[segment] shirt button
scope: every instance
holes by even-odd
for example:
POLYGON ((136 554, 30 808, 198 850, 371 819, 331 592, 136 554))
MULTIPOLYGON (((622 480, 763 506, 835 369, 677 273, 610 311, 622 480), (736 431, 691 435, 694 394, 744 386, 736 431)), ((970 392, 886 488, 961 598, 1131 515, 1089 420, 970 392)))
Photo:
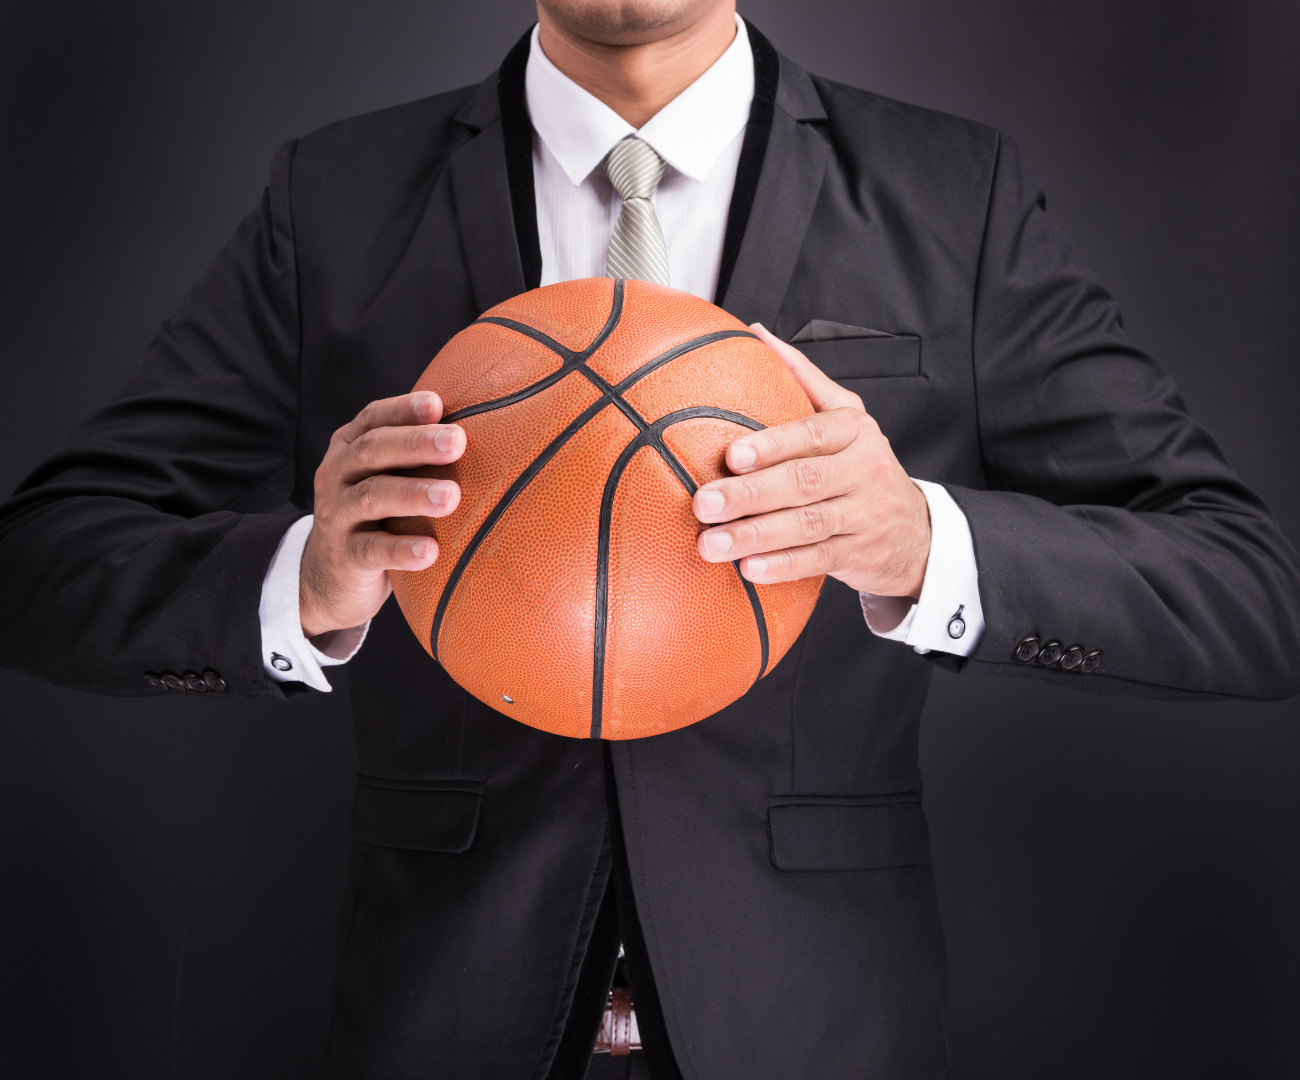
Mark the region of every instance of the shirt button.
POLYGON ((209 668, 204 670, 203 675, 203 679, 209 690, 218 693, 226 692, 227 688, 227 684, 215 670, 209 668))
POLYGON ((169 672, 163 672, 159 680, 169 689, 184 692, 186 689, 186 684, 180 677, 173 673, 169 672))
POLYGON ((286 672, 292 670, 293 664, 287 657, 277 653, 271 653, 271 664, 277 671, 286 672))
POLYGON ((1085 655, 1082 660, 1079 670, 1085 674, 1094 672, 1101 665, 1103 658, 1103 652, 1100 650, 1093 650, 1085 655))
POLYGON ((1037 662, 1041 665, 1047 667, 1055 665, 1061 658, 1064 650, 1061 641, 1053 640, 1046 643, 1038 653, 1037 662))
POLYGON ((1084 651, 1081 645, 1075 644, 1067 648, 1063 653, 1060 660, 1060 667, 1064 670, 1069 671, 1073 671, 1079 668, 1084 658, 1084 651))
POLYGON ((209 689, 201 676, 194 672, 186 672, 183 677, 186 688, 190 691, 200 693, 206 693, 209 689))
POLYGON ((1040 640, 1037 636, 1028 636, 1020 641, 1017 646, 1014 655, 1017 660, 1023 663, 1027 663, 1031 661, 1038 655, 1040 640))

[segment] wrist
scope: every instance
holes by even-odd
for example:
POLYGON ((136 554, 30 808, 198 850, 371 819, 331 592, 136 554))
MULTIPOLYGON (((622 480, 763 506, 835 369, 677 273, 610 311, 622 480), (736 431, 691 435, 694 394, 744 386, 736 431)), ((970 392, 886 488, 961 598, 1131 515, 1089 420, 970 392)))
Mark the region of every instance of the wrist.
POLYGON ((932 540, 932 526, 928 501, 923 490, 915 482, 911 480, 912 498, 912 510, 915 517, 914 541, 911 554, 911 571, 908 575, 906 590, 902 595, 914 602, 919 601, 927 572, 932 540))

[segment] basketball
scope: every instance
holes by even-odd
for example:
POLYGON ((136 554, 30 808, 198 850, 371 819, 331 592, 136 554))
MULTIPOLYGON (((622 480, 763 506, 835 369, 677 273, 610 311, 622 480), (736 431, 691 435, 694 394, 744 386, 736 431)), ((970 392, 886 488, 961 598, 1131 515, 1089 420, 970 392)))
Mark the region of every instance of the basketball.
POLYGON ((445 422, 461 425, 468 439, 465 454, 452 465, 422 469, 417 475, 456 480, 463 490, 459 507, 445 518, 403 518, 387 523, 392 532, 433 535, 440 546, 437 561, 425 571, 389 573, 397 600, 417 639, 459 685, 493 709, 533 727, 572 738, 631 739, 663 733, 700 721, 738 699, 779 662, 805 626, 822 586, 821 577, 774 585, 752 585, 732 563, 708 564, 697 554, 697 535, 704 529, 691 512, 696 487, 726 475, 725 448, 744 432, 784 423, 814 411, 786 366, 738 320, 706 301, 662 285, 602 278, 564 282, 530 291, 492 309, 449 341, 413 387, 441 395, 445 422))

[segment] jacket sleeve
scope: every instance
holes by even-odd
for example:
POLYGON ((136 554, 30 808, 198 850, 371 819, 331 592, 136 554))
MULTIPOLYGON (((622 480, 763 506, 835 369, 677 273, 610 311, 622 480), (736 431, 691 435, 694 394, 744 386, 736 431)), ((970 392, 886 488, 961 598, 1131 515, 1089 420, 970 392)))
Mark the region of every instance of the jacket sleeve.
POLYGON ((951 667, 1043 676, 1087 690, 1174 698, 1216 696, 1274 699, 1300 691, 1300 559, 1260 499, 1238 480, 1210 435, 1189 414, 1168 374, 1126 339, 1119 310, 1047 216, 1043 194, 1024 179, 1014 145, 1003 136, 990 196, 975 305, 973 350, 979 433, 988 490, 948 487, 970 522, 987 631, 969 661, 940 661, 951 667), (1085 675, 1015 658, 1017 644, 1030 636, 1102 652, 1101 666, 1085 675))
POLYGON ((299 511, 250 512, 283 505, 291 487, 298 405, 300 334, 289 181, 295 143, 276 153, 265 195, 194 289, 175 318, 165 323, 117 399, 77 423, 57 454, 24 481, 0 513, 0 663, 54 682, 109 694, 154 693, 144 673, 215 670, 234 693, 282 694, 283 689, 265 677, 261 661, 258 609, 262 580, 280 539, 299 511))

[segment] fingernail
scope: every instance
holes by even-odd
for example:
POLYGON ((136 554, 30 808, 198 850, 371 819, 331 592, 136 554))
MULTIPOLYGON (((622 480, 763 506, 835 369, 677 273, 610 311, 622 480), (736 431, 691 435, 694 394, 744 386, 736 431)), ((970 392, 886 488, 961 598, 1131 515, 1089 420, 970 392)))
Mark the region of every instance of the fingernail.
POLYGON ((430 553, 432 546, 432 541, 429 539, 422 539, 415 541, 412 545, 412 553, 415 558, 420 559, 426 558, 430 553))
POLYGON ((723 555, 733 547, 732 536, 724 530, 712 530, 704 533, 704 546, 710 555, 723 555))
POLYGON ((429 486, 427 490, 429 501, 435 505, 442 506, 448 502, 450 495, 450 486, 444 483, 436 483, 429 486))
POLYGON ((757 455, 755 449, 752 445, 743 443, 732 444, 730 455, 734 468, 741 469, 747 469, 755 463, 757 455))
POLYGON ((417 395, 414 405, 415 417, 422 422, 429 422, 437 412, 437 405, 439 400, 436 394, 429 392, 417 395))
POLYGON ((751 577, 761 576, 767 572, 767 560, 760 556, 750 556, 746 561, 746 572, 751 577))
POLYGON ((697 493, 696 500, 697 507, 700 513, 709 517, 715 516, 723 511, 725 504, 725 498, 721 492, 715 488, 704 488, 697 493))
POLYGON ((435 448, 441 452, 450 452, 454 447, 456 439, 456 434, 459 429, 450 426, 441 429, 435 434, 434 441, 435 448))

